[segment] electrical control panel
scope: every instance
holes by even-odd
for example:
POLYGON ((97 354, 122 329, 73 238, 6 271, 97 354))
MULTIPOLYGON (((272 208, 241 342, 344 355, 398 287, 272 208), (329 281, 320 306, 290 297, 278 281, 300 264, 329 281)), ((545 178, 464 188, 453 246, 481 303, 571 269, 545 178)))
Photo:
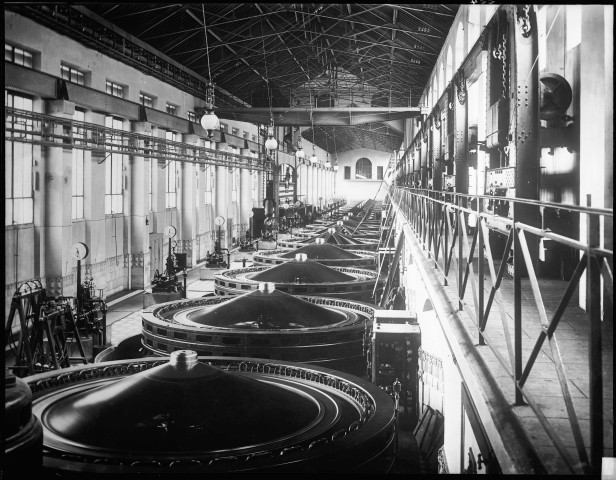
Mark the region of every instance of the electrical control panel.
POLYGON ((455 175, 445 174, 443 174, 442 185, 442 189, 445 191, 454 192, 455 190, 455 175))
MULTIPOLYGON (((502 198, 515 198, 515 167, 505 167, 503 168, 488 169, 486 172, 486 194, 495 197, 486 202, 485 207, 486 212, 502 217, 512 218, 512 203, 502 198)), ((501 222, 497 219, 493 219, 487 223, 496 228, 503 230, 509 230, 510 224, 501 222)))

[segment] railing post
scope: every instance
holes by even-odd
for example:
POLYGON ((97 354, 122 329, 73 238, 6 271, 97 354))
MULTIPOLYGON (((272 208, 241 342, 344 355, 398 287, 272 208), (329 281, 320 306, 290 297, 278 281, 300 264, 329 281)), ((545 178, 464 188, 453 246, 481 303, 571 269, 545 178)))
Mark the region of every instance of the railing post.
POLYGON ((464 308, 463 299, 463 263, 464 265, 463 257, 464 253, 463 246, 464 237, 463 230, 465 224, 463 213, 460 208, 461 206, 461 196, 456 195, 456 210, 458 238, 458 254, 457 252, 458 260, 458 282, 457 280, 458 288, 458 308, 461 312, 464 308))
MULTIPOLYGON (((449 230, 447 222, 449 215, 447 204, 447 202, 445 201, 443 205, 443 215, 444 229, 443 227, 444 233, 444 253, 443 258, 444 272, 447 272, 447 263, 449 251, 449 230)), ((444 276, 444 287, 449 285, 446 273, 444 276)), ((442 197, 445 199, 446 200, 446 197, 442 197)))
POLYGON ((512 226, 513 236, 514 290, 514 378, 515 400, 515 405, 521 405, 525 404, 521 390, 518 387, 518 383, 522 375, 522 311, 521 304, 522 300, 521 283, 522 272, 524 271, 524 260, 518 235, 516 229, 516 225, 518 214, 518 205, 513 204, 512 226))
MULTIPOLYGON (((593 474, 599 474, 601 469, 603 450, 603 398, 602 339, 601 331, 602 327, 601 314, 601 276, 596 256, 589 251, 587 257, 586 280, 586 313, 590 327, 589 344, 590 410, 590 456, 591 470, 593 474)), ((589 248, 600 247, 600 223, 598 215, 587 213, 587 243, 589 248)), ((587 206, 591 208, 591 195, 587 194, 587 206)))
POLYGON ((483 230, 482 230, 480 213, 483 208, 483 198, 477 198, 477 213, 476 226, 478 238, 478 249, 477 253, 478 267, 478 310, 477 314, 478 318, 479 334, 479 345, 481 346, 485 345, 485 341, 481 332, 481 328, 484 322, 484 247, 483 230))

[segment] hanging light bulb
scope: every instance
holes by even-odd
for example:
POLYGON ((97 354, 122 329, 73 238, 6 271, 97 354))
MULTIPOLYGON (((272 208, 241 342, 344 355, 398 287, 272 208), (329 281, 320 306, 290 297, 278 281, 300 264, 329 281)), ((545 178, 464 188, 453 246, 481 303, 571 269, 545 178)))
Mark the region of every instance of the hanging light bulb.
POLYGON ((331 163, 329 159, 328 152, 326 154, 326 159, 325 166, 326 168, 330 168, 331 167, 331 163))
POLYGON ((270 125, 268 128, 268 138, 265 142, 265 146, 267 150, 276 150, 278 147, 278 143, 276 139, 274 137, 274 126, 273 119, 272 117, 270 125))
POLYGON ((314 145, 313 146, 313 153, 310 159, 311 163, 317 163, 318 161, 318 159, 316 155, 314 145))
POLYGON ((211 79, 210 61, 209 56, 209 47, 207 35, 207 28, 205 22, 205 12, 202 4, 203 21, 205 42, 206 44, 206 52, 209 80, 206 89, 206 97, 205 114, 201 117, 200 122, 201 126, 208 132, 208 137, 212 138, 212 131, 220 129, 220 122, 217 116, 213 113, 215 101, 215 93, 214 86, 211 79))
POLYGON ((303 160, 305 157, 305 153, 303 150, 301 142, 301 131, 298 140, 297 145, 297 149, 295 153, 296 158, 300 160, 303 160))
POLYGON ((339 170, 338 162, 338 158, 337 155, 334 159, 333 171, 336 172, 339 170))
POLYGON ((208 131, 208 136, 211 137, 214 130, 218 130, 220 127, 220 123, 219 118, 213 113, 215 97, 214 90, 214 84, 210 81, 207 86, 206 91, 206 103, 205 107, 206 111, 200 120, 200 123, 203 128, 208 131))

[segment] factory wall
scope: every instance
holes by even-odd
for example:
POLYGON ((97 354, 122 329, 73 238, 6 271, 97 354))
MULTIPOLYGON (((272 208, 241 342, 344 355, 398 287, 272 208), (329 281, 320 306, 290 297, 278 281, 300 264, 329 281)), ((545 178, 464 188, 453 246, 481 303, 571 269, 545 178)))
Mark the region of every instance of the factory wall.
MULTIPOLYGON (((5 164, 25 161, 32 166, 32 213, 29 218, 15 221, 11 211, 5 214, 5 314, 9 311, 11 299, 20 284, 38 278, 51 295, 76 295, 76 262, 69 249, 76 242, 84 242, 89 248, 89 256, 81 262, 82 279, 92 277, 97 289, 102 289, 104 296, 131 289, 148 287, 155 272, 163 273, 170 239, 164 235, 165 227, 172 224, 178 231, 171 244, 176 253, 186 253, 189 268, 204 260, 207 253, 213 251, 216 233, 213 220, 218 215, 224 216, 223 245, 230 247, 237 244, 247 229, 247 216, 252 207, 262 207, 265 177, 263 172, 243 171, 249 169, 197 165, 190 162, 170 162, 163 158, 151 158, 135 155, 121 155, 120 199, 111 212, 105 206, 105 188, 106 168, 110 154, 74 148, 70 142, 54 146, 15 142, 18 148, 10 159, 5 153, 5 164), (83 153, 83 216, 72 215, 73 179, 73 153, 76 149, 83 153), (175 168, 175 200, 171 205, 167 200, 169 187, 168 168, 175 168), (21 156, 24 145, 32 154, 21 156)), ((250 148, 242 149, 223 143, 218 131, 212 140, 188 131, 188 115, 204 105, 204 101, 15 13, 6 11, 5 16, 5 45, 33 53, 31 67, 8 65, 14 61, 5 60, 5 66, 16 69, 26 79, 38 72, 61 79, 61 65, 76 69, 84 74, 83 86, 92 94, 79 101, 56 98, 57 92, 45 94, 33 81, 31 87, 5 83, 5 102, 8 95, 32 100, 31 111, 36 114, 48 114, 60 120, 76 121, 76 110, 84 115, 79 121, 103 127, 114 118, 116 129, 170 139, 188 146, 199 146, 256 157, 259 149, 257 125, 222 119, 226 139, 241 143, 245 138, 250 148), (118 103, 106 92, 107 80, 123 87, 123 102, 143 103, 139 95, 148 95, 152 100, 149 119, 127 117, 126 112, 112 110, 118 103)), ((327 189, 316 168, 310 167, 312 178, 305 195, 315 200, 322 197, 326 202, 333 197, 333 188, 327 189)), ((9 167, 5 166, 8 187, 12 188, 9 167)), ((307 141, 305 146, 310 152, 313 146, 307 141)))
POLYGON ((370 149, 357 149, 338 154, 338 162, 339 168, 336 174, 336 183, 337 193, 349 202, 373 199, 382 201, 385 197, 386 190, 386 186, 381 179, 378 179, 378 167, 381 167, 384 176, 389 162, 390 154, 386 152, 370 149), (365 179, 357 178, 357 162, 364 157, 371 162, 371 179, 365 179), (350 168, 350 178, 345 180, 345 167, 350 168))
MULTIPOLYGON (((541 145, 536 174, 527 177, 538 185, 532 196, 541 201, 600 208, 613 208, 613 137, 609 134, 613 127, 613 5, 539 5, 535 6, 537 26, 537 55, 535 59, 541 85, 540 98, 546 95, 543 82, 555 81, 560 92, 564 92, 561 102, 565 108, 558 116, 541 115, 538 139, 541 145)), ((461 5, 420 99, 420 104, 431 111, 444 95, 471 50, 497 10, 498 5, 461 5)), ((480 66, 468 79, 468 126, 475 128, 480 141, 486 136, 487 117, 481 113, 490 106, 485 96, 487 66, 480 66)), ((566 210, 547 209, 541 216, 541 226, 559 234, 573 235, 585 242, 587 238, 586 218, 566 210)), ((418 142, 419 149, 413 152, 412 145, 427 124, 418 118, 406 121, 403 149, 407 151, 406 172, 418 172, 425 166, 428 142, 418 142)), ((548 247, 540 264, 541 273, 565 277, 569 275, 576 256, 574 251, 548 247)), ((490 166, 488 158, 480 148, 477 153, 477 169, 468 170, 468 193, 474 193, 474 187, 481 194, 489 194, 489 186, 484 184, 483 174, 490 166)), ((432 164, 450 154, 444 139, 439 142, 438 131, 433 130, 432 164)), ((600 244, 608 249, 612 246, 613 221, 610 215, 602 219, 600 244)), ((586 308, 585 272, 578 295, 578 306, 586 308)), ((440 166, 433 171, 439 173, 440 166)))

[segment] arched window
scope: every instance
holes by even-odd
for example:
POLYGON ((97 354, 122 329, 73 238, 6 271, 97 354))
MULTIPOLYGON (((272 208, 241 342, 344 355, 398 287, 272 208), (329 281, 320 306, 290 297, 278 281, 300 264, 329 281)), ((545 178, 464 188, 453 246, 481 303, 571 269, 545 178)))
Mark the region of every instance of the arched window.
POLYGON ((464 23, 460 22, 457 28, 455 48, 454 67, 454 71, 457 71, 461 64, 465 56, 464 37, 464 29, 463 24, 464 23))
POLYGON ((372 179, 372 163, 369 159, 365 158, 360 158, 356 163, 356 172, 355 179, 372 179))
POLYGON ((449 45, 447 49, 445 78, 445 82, 448 84, 451 80, 453 75, 453 57, 451 45, 449 45))
POLYGON ((479 37, 480 31, 480 19, 481 9, 484 7, 481 5, 468 5, 468 25, 469 29, 468 34, 468 44, 470 49, 472 47, 479 37))
POLYGON ((445 77, 445 72, 444 63, 441 62, 439 70, 438 95, 439 99, 441 97, 445 90, 447 85, 445 77))

